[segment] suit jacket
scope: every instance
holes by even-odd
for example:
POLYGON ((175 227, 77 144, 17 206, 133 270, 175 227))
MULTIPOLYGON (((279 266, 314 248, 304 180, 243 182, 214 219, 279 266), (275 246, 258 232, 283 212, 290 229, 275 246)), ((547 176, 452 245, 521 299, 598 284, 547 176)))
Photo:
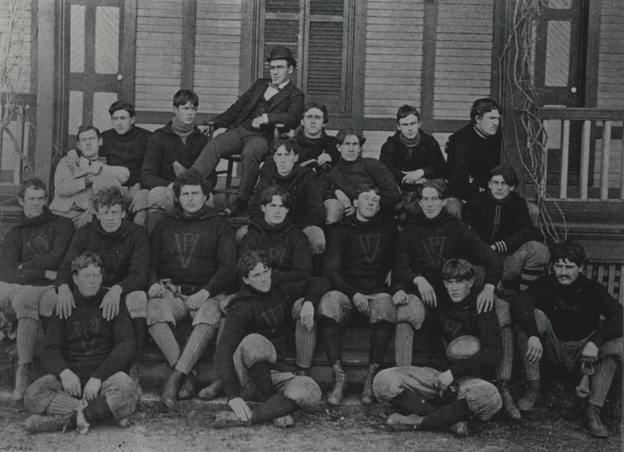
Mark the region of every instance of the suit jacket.
MULTIPOLYGON (((270 108, 267 114, 270 126, 277 124, 283 124, 290 129, 294 129, 299 125, 303 111, 304 95, 291 81, 270 99, 270 108)), ((223 113, 217 116, 212 120, 215 124, 215 129, 223 127, 230 129, 239 126, 248 116, 254 109, 259 99, 265 92, 271 81, 269 78, 258 79, 242 96, 223 113)))

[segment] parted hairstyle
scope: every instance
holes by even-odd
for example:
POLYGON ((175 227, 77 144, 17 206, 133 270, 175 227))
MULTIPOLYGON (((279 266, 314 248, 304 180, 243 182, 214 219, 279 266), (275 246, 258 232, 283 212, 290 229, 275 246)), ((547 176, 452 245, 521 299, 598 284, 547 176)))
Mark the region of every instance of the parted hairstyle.
POLYGON ((47 188, 45 184, 41 179, 35 177, 28 180, 23 181, 20 185, 18 193, 18 197, 23 200, 27 189, 40 190, 44 190, 46 198, 47 196, 47 188))
POLYGON ((366 140, 366 139, 361 133, 356 131, 352 128, 344 128, 346 129, 341 129, 336 135, 336 142, 340 145, 342 145, 347 136, 351 135, 355 135, 358 139, 361 147, 362 146, 363 146, 366 140))
POLYGON ((124 110, 128 112, 130 117, 135 117, 136 113, 135 108, 132 104, 124 101, 117 101, 112 104, 111 105, 108 111, 109 111, 110 116, 112 117, 115 112, 120 110, 124 110))
POLYGON ((490 171, 490 180, 496 176, 502 176, 504 180, 508 185, 513 186, 517 186, 520 182, 519 178, 516 172, 512 167, 504 165, 498 165, 490 171))
POLYGON ((76 136, 76 140, 78 141, 80 140, 80 136, 81 134, 89 131, 92 130, 96 131, 98 139, 99 138, 101 137, 101 133, 99 129, 92 125, 82 125, 78 127, 78 130, 76 136))
POLYGON ((474 267, 471 263, 464 259, 450 259, 445 262, 442 271, 442 278, 444 281, 453 280, 461 281, 472 280, 475 278, 476 272, 474 267))
POLYGON ((476 124, 476 117, 482 117, 486 113, 496 110, 502 115, 502 110, 499 104, 494 100, 490 98, 482 98, 474 101, 473 106, 472 104, 470 115, 472 125, 476 124))
POLYGON ((204 195, 209 197, 211 192, 211 184, 206 179, 205 180, 197 170, 193 169, 190 169, 185 171, 177 177, 173 185, 173 191, 176 199, 179 199, 181 188, 186 185, 191 186, 200 186, 204 195))
POLYGON ((116 205, 121 205, 122 211, 125 210, 125 201, 120 189, 117 187, 109 187, 101 190, 95 194, 93 201, 93 206, 96 212, 98 212, 103 208, 110 208, 116 205))
POLYGON ((291 137, 286 134, 282 134, 272 143, 272 153, 274 154, 280 147, 284 146, 287 152, 292 152, 299 156, 300 150, 298 143, 295 138, 291 137))
POLYGON ((367 192, 374 191, 376 195, 381 196, 381 190, 373 184, 361 184, 356 188, 355 195, 356 200, 358 198, 360 194, 367 192))
POLYGON ((280 187, 276 185, 271 185, 264 189, 261 195, 260 201, 260 205, 263 206, 271 203, 273 196, 279 196, 281 199, 284 206, 289 209, 291 204, 291 199, 289 193, 280 187))
POLYGON ((267 252, 263 250, 251 250, 246 253, 238 260, 237 265, 237 272, 240 277, 248 277, 250 272, 256 267, 258 263, 262 263, 265 267, 270 267, 269 262, 269 256, 267 252))
POLYGON ((304 104, 302 117, 311 109, 315 108, 320 110, 323 114, 323 123, 326 124, 330 121, 329 120, 328 111, 326 106, 317 102, 308 102, 304 104))
POLYGON ((173 99, 173 107, 179 107, 185 105, 190 101, 196 108, 199 104, 199 99, 197 94, 190 90, 182 89, 177 91, 173 99))
POLYGON ((71 271, 72 275, 78 275, 79 271, 92 265, 100 268, 103 274, 104 270, 101 259, 95 254, 90 252, 86 252, 74 258, 71 264, 71 271))
POLYGON ((552 254, 552 263, 556 263, 560 260, 565 261, 566 259, 580 267, 586 263, 586 254, 584 248, 580 243, 573 240, 565 240, 557 244, 552 254))
POLYGON ((418 186, 418 191, 419 199, 422 199, 424 188, 434 188, 438 192, 440 199, 445 199, 446 195, 447 185, 445 181, 441 179, 431 179, 433 180, 428 180, 422 184, 418 186))
POLYGON ((416 107, 411 106, 407 104, 405 104, 398 108, 396 117, 397 121, 397 125, 398 124, 400 120, 412 114, 416 116, 420 122, 420 116, 419 112, 416 107))

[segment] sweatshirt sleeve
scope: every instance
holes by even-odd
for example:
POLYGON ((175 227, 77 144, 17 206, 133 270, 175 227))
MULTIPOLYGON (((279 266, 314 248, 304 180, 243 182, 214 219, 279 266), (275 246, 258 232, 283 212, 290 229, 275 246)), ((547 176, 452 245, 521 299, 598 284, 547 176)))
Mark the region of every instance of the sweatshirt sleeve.
POLYGON ((514 219, 514 222, 516 226, 514 233, 507 237, 503 238, 507 252, 511 254, 518 250, 522 245, 532 240, 539 240, 539 237, 533 225, 525 199, 519 199, 519 203, 517 215, 514 219))
POLYGON ((69 197, 81 192, 87 188, 86 183, 86 177, 73 178, 73 173, 67 162, 67 157, 63 157, 58 164, 54 176, 54 186, 57 195, 61 197, 69 197))
POLYGON ((449 140, 446 146, 448 158, 447 171, 450 190, 450 195, 464 200, 468 200, 478 193, 480 189, 475 185, 470 183, 469 178, 468 151, 467 144, 456 140, 449 140))
POLYGON ((237 256, 234 236, 228 223, 223 221, 224 224, 220 225, 217 232, 218 237, 217 254, 218 270, 203 288, 209 292, 212 297, 223 292, 234 283, 236 276, 236 262, 237 256))
POLYGON ((520 329, 525 332, 528 338, 533 336, 540 337, 535 318, 535 310, 538 304, 540 293, 544 291, 545 283, 545 276, 535 281, 525 291, 521 292, 516 302, 510 304, 512 317, 520 329))
POLYGON ((164 158, 163 154, 164 150, 159 141, 159 139, 161 134, 157 132, 152 135, 148 142, 142 167, 140 177, 140 182, 141 188, 150 190, 156 187, 164 186, 164 187, 168 186, 170 182, 158 176, 159 172, 159 168, 164 158))
POLYGON ((437 141, 433 137, 427 145, 428 166, 423 167, 424 177, 428 179, 446 178, 447 172, 447 163, 443 155, 440 147, 437 141))
POLYGON ((57 277, 55 281, 55 288, 58 294, 58 289, 61 285, 66 284, 72 289, 74 285, 71 273, 71 264, 74 258, 80 255, 87 250, 88 244, 89 230, 90 226, 85 225, 77 231, 72 240, 64 260, 57 273, 57 277))
POLYGON ((131 248, 132 246, 132 254, 128 273, 126 277, 117 284, 122 288, 122 298, 131 292, 141 290, 145 290, 148 278, 149 268, 149 245, 147 235, 144 228, 138 228, 132 232, 131 248))
POLYGON ((283 282, 300 281, 312 276, 313 271, 312 256, 310 246, 307 238, 303 232, 296 230, 299 234, 293 234, 289 239, 289 245, 291 249, 291 263, 292 267, 288 270, 283 270, 273 269, 276 282, 283 282))
POLYGON ((347 231, 341 226, 337 225, 330 231, 323 260, 323 276, 328 279, 332 289, 341 292, 351 299, 358 291, 342 277, 342 261, 344 253, 345 240, 347 231))
POLYGON ((218 374, 223 384, 223 388, 228 401, 240 396, 240 386, 234 365, 233 356, 238 346, 245 335, 247 322, 245 317, 236 305, 230 305, 223 332, 221 337, 218 343, 215 358, 215 362, 218 374))
POLYGON ((410 255, 410 250, 412 249, 410 241, 409 225, 399 233, 399 244, 397 248, 394 267, 392 273, 392 281, 391 294, 394 294, 400 290, 408 291, 412 287, 414 279, 421 274, 416 268, 415 271, 411 268, 410 255))
POLYGON ((23 245, 20 234, 17 229, 13 229, 6 234, 2 246, 0 254, 0 281, 12 284, 28 284, 34 282, 43 280, 45 277, 45 270, 40 268, 34 269, 23 269, 18 268, 21 251, 23 245))
POLYGON ((69 367, 63 356, 65 337, 65 328, 67 320, 62 319, 53 311, 46 331, 44 351, 41 355, 41 361, 44 368, 50 373, 58 377, 63 370, 69 367))
POLYGON ((381 192, 381 205, 380 214, 385 218, 391 217, 394 209, 394 205, 398 202, 400 195, 398 187, 392 174, 383 163, 375 159, 365 159, 367 168, 373 179, 374 184, 381 192))
POLYGON ((322 297, 329 291, 330 287, 329 281, 327 279, 319 277, 311 277, 296 283, 285 284, 282 286, 286 293, 286 297, 288 300, 292 300, 292 304, 300 298, 303 297, 305 301, 309 301, 316 307, 317 307, 322 297))
POLYGON ((591 341, 599 348, 604 342, 617 338, 621 338, 623 334, 623 306, 610 295, 604 286, 596 284, 600 286, 594 300, 599 303, 599 309, 601 314, 604 318, 604 320, 596 331, 591 337, 591 341))
POLYGON ((136 347, 133 326, 125 303, 121 306, 120 313, 113 320, 114 347, 108 356, 90 377, 104 381, 112 375, 120 371, 126 371, 130 365, 134 356, 136 347))
POLYGON ((397 184, 401 184, 404 174, 396 167, 394 151, 394 147, 389 139, 382 145, 379 160, 379 161, 385 165, 394 177, 397 184))
POLYGON ((460 221, 463 236, 462 241, 466 250, 469 261, 474 264, 483 265, 486 271, 484 283, 496 286, 502 277, 503 269, 503 264, 499 255, 486 244, 470 226, 465 223, 460 221))
POLYGON ((53 239, 53 247, 50 252, 37 258, 22 263, 22 269, 33 269, 57 271, 61 265, 67 252, 74 234, 74 224, 70 219, 63 217, 58 217, 53 220, 54 224, 53 239))
POLYGON ((153 284, 159 282, 159 266, 161 246, 161 235, 163 227, 163 222, 161 221, 152 232, 152 233, 149 239, 149 264, 147 286, 147 290, 149 291, 153 284))
POLYGON ((306 212, 300 224, 297 225, 301 230, 309 226, 322 226, 325 222, 326 215, 325 210, 320 183, 313 173, 308 173, 304 182, 305 202, 306 212))

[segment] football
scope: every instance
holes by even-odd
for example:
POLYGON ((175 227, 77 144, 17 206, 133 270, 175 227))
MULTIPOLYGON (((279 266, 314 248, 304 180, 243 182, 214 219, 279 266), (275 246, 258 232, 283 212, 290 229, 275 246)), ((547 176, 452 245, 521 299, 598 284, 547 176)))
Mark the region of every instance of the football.
POLYGON ((446 350, 446 355, 449 360, 460 360, 469 358, 481 350, 481 344, 478 338, 470 335, 465 335, 456 338, 449 344, 446 350))

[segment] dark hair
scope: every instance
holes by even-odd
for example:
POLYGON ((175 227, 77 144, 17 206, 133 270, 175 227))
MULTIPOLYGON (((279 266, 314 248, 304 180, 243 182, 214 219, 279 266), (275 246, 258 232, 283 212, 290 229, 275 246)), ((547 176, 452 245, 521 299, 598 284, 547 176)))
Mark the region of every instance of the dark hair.
POLYGON ((486 113, 496 110, 502 115, 502 110, 499 104, 494 100, 490 98, 482 98, 474 101, 473 106, 472 104, 470 115, 472 125, 476 124, 476 117, 482 117, 486 113))
POLYGON ((442 270, 442 279, 446 281, 454 279, 454 280, 463 281, 472 280, 475 278, 476 272, 474 267, 471 263, 464 259, 448 259, 445 263, 442 270))
POLYGON ((279 148, 283 145, 288 152, 293 152, 298 156, 300 152, 300 148, 295 138, 284 134, 278 137, 272 144, 272 153, 275 153, 279 148))
POLYGON ((337 144, 342 145, 347 136, 354 135, 358 138, 360 146, 363 146, 366 140, 360 132, 356 132, 353 128, 344 128, 339 131, 336 135, 336 140, 337 144))
POLYGON ((329 121, 328 111, 326 106, 317 102, 308 102, 304 104, 302 118, 305 114, 305 113, 311 109, 315 108, 320 110, 323 114, 323 121, 326 125, 329 121))
POLYGON ((397 120, 397 124, 398 124, 400 120, 412 114, 415 115, 420 121, 420 116, 419 112, 416 107, 411 106, 406 104, 404 104, 399 108, 396 116, 397 120))
POLYGON ((136 113, 135 108, 132 104, 124 101, 116 101, 110 106, 109 110, 108 110, 111 117, 115 112, 120 110, 124 110, 129 113, 130 118, 135 117, 136 113))
POLYGON ((441 179, 431 179, 433 180, 428 180, 422 184, 418 185, 418 191, 419 199, 422 199, 424 188, 434 188, 438 193, 441 199, 446 199, 446 193, 447 185, 445 181, 441 179))
POLYGON ((78 275, 79 271, 88 267, 92 265, 100 268, 103 274, 104 270, 101 260, 97 254, 89 252, 85 252, 72 260, 71 267, 71 275, 78 275))
POLYGON ((246 253, 238 260, 236 268, 237 272, 240 277, 248 277, 250 271, 251 271, 256 267, 258 263, 261 263, 267 267, 270 267, 269 262, 269 256, 267 252, 263 250, 251 250, 246 253))
POLYGON ((125 210, 125 200, 123 196, 119 187, 109 187, 101 190, 96 193, 93 199, 93 206, 96 212, 99 212, 101 208, 110 208, 116 205, 121 205, 122 211, 125 210))
POLYGON ((40 179, 36 177, 31 179, 23 181, 20 185, 18 193, 18 198, 23 200, 27 189, 40 190, 44 190, 46 198, 47 196, 47 188, 44 182, 40 179))
POLYGON ((565 261, 566 259, 580 267, 586 263, 586 254, 583 246, 578 242, 571 240, 564 240, 555 246, 555 248, 552 254, 552 263, 556 263, 560 260, 565 261))
POLYGON ((368 184, 364 183, 357 186, 355 193, 355 198, 357 199, 358 198, 360 194, 367 192, 373 191, 379 196, 381 196, 381 190, 373 184, 368 184))
POLYGON ((211 190, 211 185, 207 179, 203 178, 201 174, 196 169, 190 169, 185 171, 177 177, 173 185, 173 191, 176 199, 178 199, 180 195, 181 189, 184 186, 200 186, 204 195, 206 196, 210 196, 211 190))
POLYGON ((96 131, 98 139, 99 137, 100 139, 101 135, 101 134, 98 128, 97 128, 92 125, 82 125, 78 127, 78 130, 76 136, 76 140, 78 141, 80 140, 79 135, 88 131, 92 130, 96 131))
POLYGON ((264 189, 261 195, 260 201, 260 205, 263 206, 271 203, 273 196, 279 196, 281 199, 283 204, 286 208, 290 208, 291 200, 289 193, 280 187, 276 185, 271 185, 264 189))
POLYGON ((504 165, 498 165, 490 171, 490 181, 493 177, 501 175, 506 183, 511 186, 515 186, 519 185, 520 181, 518 176, 515 170, 511 167, 504 165))
POLYGON ((173 107, 179 107, 185 105, 189 102, 191 102, 193 106, 197 107, 199 104, 199 99, 197 95, 191 90, 182 89, 177 91, 173 99, 173 107))

